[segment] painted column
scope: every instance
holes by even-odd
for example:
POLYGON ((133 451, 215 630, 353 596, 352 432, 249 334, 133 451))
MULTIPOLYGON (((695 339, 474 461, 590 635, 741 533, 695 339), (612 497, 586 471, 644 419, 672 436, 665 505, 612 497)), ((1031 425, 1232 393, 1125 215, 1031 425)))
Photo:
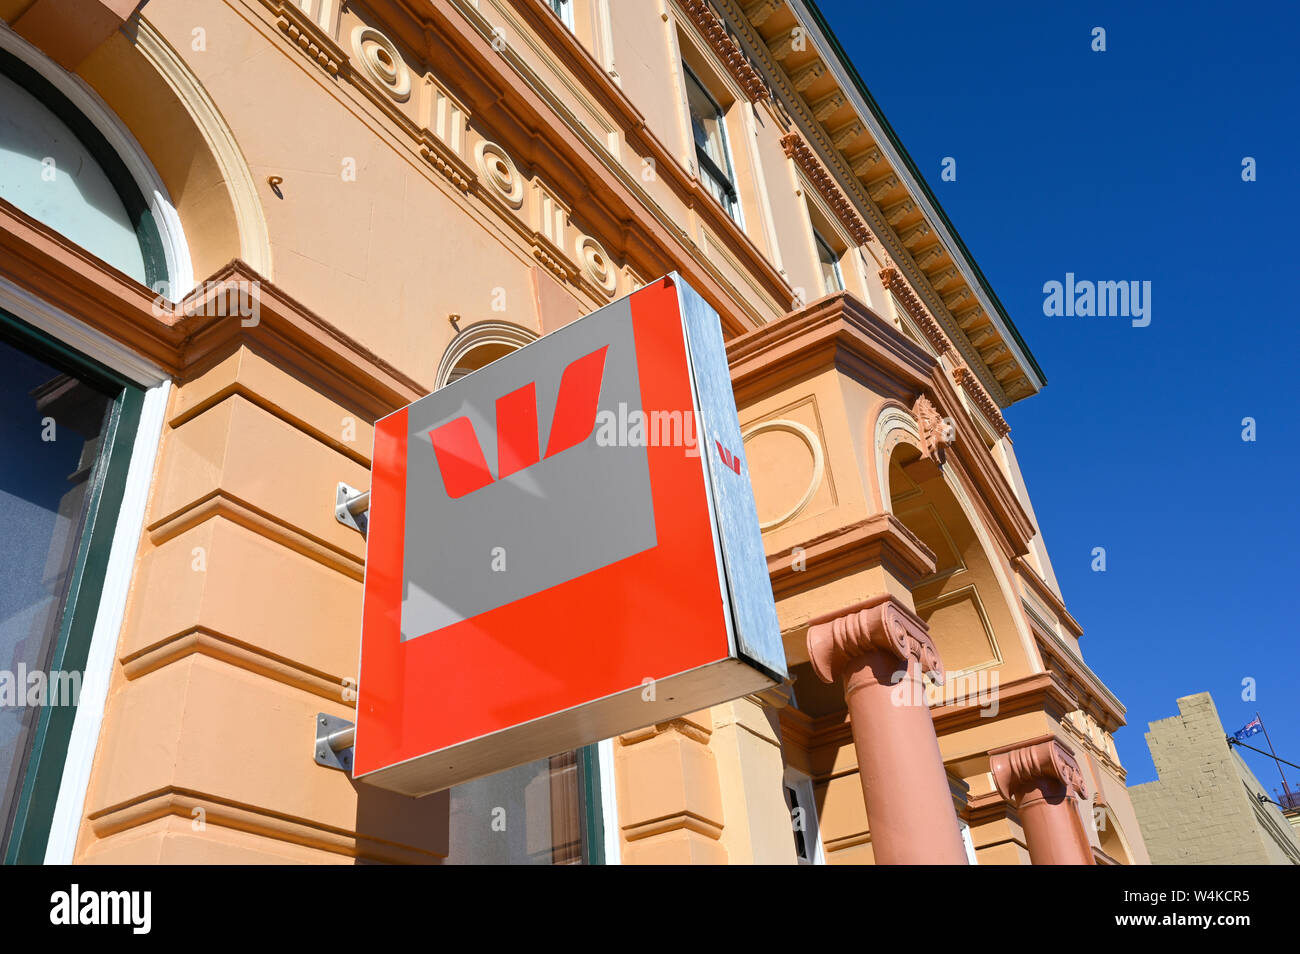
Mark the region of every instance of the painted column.
POLYGON ((1087 797, 1086 783, 1079 766, 1068 748, 1054 736, 1049 734, 1026 742, 989 751, 990 767, 999 793, 1018 810, 1032 864, 1069 865, 1086 865, 1096 863, 1075 800, 1087 797))
POLYGON ((826 683, 843 680, 876 861, 880 864, 967 864, 967 860, 934 727, 924 696, 923 674, 927 672, 942 683, 942 665, 925 623, 891 594, 881 594, 836 614, 814 620, 808 631, 808 649, 814 671, 826 683))

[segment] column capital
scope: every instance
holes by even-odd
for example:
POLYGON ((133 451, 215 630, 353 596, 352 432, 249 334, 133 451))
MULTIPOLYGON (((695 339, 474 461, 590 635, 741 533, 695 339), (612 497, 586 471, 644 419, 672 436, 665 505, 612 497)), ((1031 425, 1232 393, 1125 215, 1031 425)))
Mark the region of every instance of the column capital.
POLYGON ((1088 791, 1080 766, 1068 748, 1055 736, 1050 734, 1025 742, 989 750, 991 771, 998 791, 1007 801, 1017 805, 1026 797, 1036 792, 1044 796, 1054 795, 1087 798, 1088 791))
POLYGON ((916 659, 922 672, 930 673, 935 682, 942 684, 944 672, 939 653, 928 633, 928 625, 890 593, 882 593, 842 610, 816 618, 810 624, 807 635, 809 656, 814 672, 826 683, 832 683, 851 660, 876 652, 882 652, 904 663, 911 659, 916 659))

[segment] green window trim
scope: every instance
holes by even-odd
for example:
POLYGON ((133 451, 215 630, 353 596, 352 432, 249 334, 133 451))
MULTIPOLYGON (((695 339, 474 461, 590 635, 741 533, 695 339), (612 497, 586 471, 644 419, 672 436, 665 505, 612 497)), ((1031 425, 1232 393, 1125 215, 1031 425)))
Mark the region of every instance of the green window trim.
MULTIPOLYGON (((86 517, 66 601, 48 667, 51 671, 77 671, 83 675, 103 593, 105 578, 144 400, 143 389, 0 309, 0 338, 103 389, 114 397, 104 443, 92 475, 86 517)), ((45 705, 40 709, 3 859, 5 864, 39 864, 43 862, 78 706, 45 705)))
POLYGON ((592 744, 580 749, 578 755, 580 804, 584 837, 583 863, 589 865, 606 865, 605 838, 601 786, 598 745, 592 744))

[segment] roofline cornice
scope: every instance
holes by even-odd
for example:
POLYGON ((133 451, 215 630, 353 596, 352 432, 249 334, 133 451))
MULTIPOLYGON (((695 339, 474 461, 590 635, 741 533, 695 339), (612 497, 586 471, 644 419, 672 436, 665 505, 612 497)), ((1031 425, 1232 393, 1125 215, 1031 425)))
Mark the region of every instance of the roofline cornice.
POLYGON ((714 0, 731 20, 738 40, 769 75, 780 105, 834 176, 837 184, 854 201, 900 272, 948 335, 998 409, 1036 392, 1047 382, 1045 376, 976 263, 814 4, 803 0, 714 0), (765 40, 757 26, 772 19, 783 8, 808 31, 813 61, 798 61, 790 72, 780 60, 789 45, 775 38, 765 40), (849 142, 840 135, 855 124, 840 121, 833 134, 825 123, 843 112, 821 106, 828 100, 849 105, 872 141, 871 148, 848 155, 849 142), (818 103, 805 99, 810 67, 828 73, 838 88, 834 94, 818 93, 818 103), (968 304, 957 313, 948 306, 955 296, 958 303, 968 294, 968 304), (917 209, 900 222, 898 207, 917 209), (1018 373, 1003 373, 1013 360, 1018 373), (915 236, 918 215, 925 229, 915 236), (870 174, 858 168, 865 158, 870 174), (904 193, 909 201, 906 205, 896 199, 904 193), (876 203, 877 197, 890 208, 886 210, 876 203), (892 189, 894 198, 886 199, 885 192, 892 189), (874 175, 868 183, 858 176, 874 175), (891 184, 879 191, 885 179, 891 184))

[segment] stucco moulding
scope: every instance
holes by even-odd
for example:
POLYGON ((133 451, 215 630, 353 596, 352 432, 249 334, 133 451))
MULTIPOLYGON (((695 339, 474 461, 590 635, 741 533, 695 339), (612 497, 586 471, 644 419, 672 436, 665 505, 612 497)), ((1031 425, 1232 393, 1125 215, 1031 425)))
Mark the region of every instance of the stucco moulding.
POLYGON ((940 656, 924 621, 889 593, 871 597, 856 605, 810 621, 807 639, 810 660, 817 675, 824 683, 833 683, 851 661, 874 651, 882 652, 904 663, 913 658, 938 686, 944 683, 944 669, 940 656))
POLYGON ((742 442, 747 446, 756 438, 769 433, 789 433, 799 439, 809 453, 808 480, 805 488, 794 503, 776 516, 760 523, 760 529, 764 531, 775 529, 788 523, 801 513, 812 499, 821 483, 825 468, 825 458, 820 438, 813 430, 800 422, 784 419, 776 419, 757 424, 742 432, 742 442))
POLYGON ((263 0, 276 17, 277 26, 304 55, 331 76, 336 76, 348 61, 348 54, 304 12, 296 4, 282 0, 263 0))
POLYGON ((1087 798, 1088 792, 1082 771, 1070 750, 1055 736, 1047 735, 1021 743, 989 750, 990 768, 999 793, 1008 801, 1015 803, 1029 789, 1054 782, 1070 797, 1087 798))
POLYGON ((411 93, 411 71, 390 39, 375 28, 359 24, 353 30, 351 36, 352 47, 362 68, 368 76, 398 102, 407 102, 411 93))
POLYGON ((1006 436, 1012 430, 998 407, 980 383, 977 376, 967 366, 960 366, 953 370, 954 379, 969 395, 1000 437, 1006 436))
POLYGON ((848 230, 859 247, 873 241, 873 235, 846 195, 839 187, 830 173, 817 158, 803 138, 795 131, 781 138, 781 144, 786 155, 795 161, 809 181, 828 204, 848 230))
POLYGON ((300 365, 320 381, 329 382, 338 400, 376 419, 428 393, 428 389, 359 344, 266 279, 242 260, 235 260, 210 275, 181 303, 159 307, 157 294, 81 250, 58 233, 0 199, 0 274, 39 295, 43 300, 142 355, 180 379, 248 343, 300 365), (217 313, 208 301, 231 287, 256 286, 260 311, 258 322, 250 327, 217 313))
POLYGON ((724 23, 714 12, 705 0, 684 0, 683 6, 689 18, 699 33, 709 44, 752 102, 758 103, 770 99, 770 92, 762 76, 729 33, 724 23))
MULTIPOLYGON (((446 65, 445 79, 511 113, 523 128, 548 128, 556 131, 544 160, 555 157, 557 175, 575 175, 581 184, 599 183, 602 187, 583 191, 583 201, 593 205, 584 213, 594 220, 615 222, 622 238, 617 253, 633 248, 640 257, 634 266, 637 274, 658 274, 672 267, 684 268, 684 274, 719 311, 727 334, 740 334, 772 317, 734 290, 723 275, 702 260, 666 216, 651 213, 659 207, 648 193, 625 196, 627 181, 608 168, 609 162, 579 143, 577 119, 548 111, 556 105, 536 91, 527 66, 510 47, 495 51, 481 30, 490 26, 479 9, 464 0, 453 0, 450 11, 416 0, 393 0, 392 14, 406 18, 387 33, 409 45, 421 25, 436 24, 439 48, 455 48, 465 53, 459 62, 446 65)), ((704 218, 722 232, 723 243, 745 263, 780 310, 788 308, 794 294, 783 277, 719 205, 701 201, 708 194, 646 126, 644 118, 619 87, 589 58, 568 56, 565 60, 615 124, 626 131, 630 148, 655 159, 667 180, 687 203, 697 203, 704 218)), ((486 197, 490 194, 460 169, 454 142, 448 152, 432 144, 440 139, 403 111, 392 92, 403 87, 384 63, 377 80, 364 65, 342 53, 344 62, 338 72, 410 137, 419 154, 461 191, 486 197)), ((519 3, 516 7, 547 41, 579 49, 573 36, 544 5, 519 3)), ((279 20, 281 13, 299 34, 327 39, 327 31, 285 0, 260 0, 279 20)), ((395 43, 384 47, 389 57, 402 48, 395 43)), ((589 280, 592 290, 604 294, 601 283, 589 280)), ((424 68, 405 64, 417 76, 424 68)))

